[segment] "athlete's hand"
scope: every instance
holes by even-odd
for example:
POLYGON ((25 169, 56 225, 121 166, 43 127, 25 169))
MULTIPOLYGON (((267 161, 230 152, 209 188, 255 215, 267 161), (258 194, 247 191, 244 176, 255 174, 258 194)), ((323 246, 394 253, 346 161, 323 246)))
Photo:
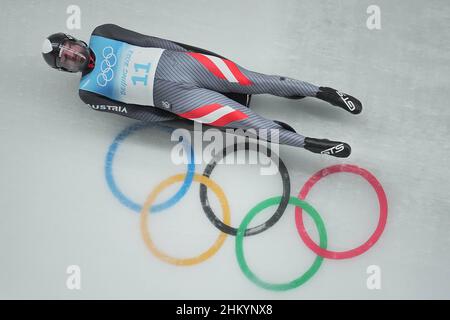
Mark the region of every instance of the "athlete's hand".
POLYGON ((304 148, 312 152, 316 153, 325 154, 336 157, 344 158, 348 157, 351 153, 351 147, 347 143, 335 141, 331 141, 327 139, 320 139, 305 137, 305 143, 304 148))
POLYGON ((337 106, 353 114, 357 114, 361 113, 362 109, 362 105, 360 101, 352 96, 341 92, 335 89, 327 87, 320 87, 318 93, 317 91, 316 97, 320 99, 328 102, 335 106, 337 106))

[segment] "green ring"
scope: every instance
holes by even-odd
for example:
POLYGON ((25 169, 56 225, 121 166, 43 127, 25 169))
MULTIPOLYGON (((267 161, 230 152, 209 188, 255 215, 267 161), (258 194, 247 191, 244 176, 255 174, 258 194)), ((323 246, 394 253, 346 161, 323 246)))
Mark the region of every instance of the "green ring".
MULTIPOLYGON (((251 209, 244 218, 239 227, 236 236, 235 248, 237 260, 240 267, 245 276, 251 281, 257 285, 263 288, 276 291, 283 291, 295 288, 307 282, 319 269, 323 261, 323 257, 317 256, 312 265, 303 275, 287 283, 279 283, 275 284, 266 282, 257 277, 250 269, 245 259, 243 249, 243 238, 248 225, 254 217, 264 209, 266 208, 280 203, 282 197, 278 196, 264 200, 251 209)), ((319 232, 320 240, 319 246, 325 250, 327 246, 327 236, 324 224, 318 212, 307 202, 291 196, 289 200, 289 204, 300 207, 306 211, 313 219, 319 232)))

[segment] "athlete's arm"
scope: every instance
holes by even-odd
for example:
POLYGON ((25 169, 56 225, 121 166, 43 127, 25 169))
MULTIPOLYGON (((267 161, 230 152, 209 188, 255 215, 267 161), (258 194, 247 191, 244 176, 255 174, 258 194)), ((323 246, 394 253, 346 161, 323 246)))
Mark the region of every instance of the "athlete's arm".
POLYGON ((95 110, 117 114, 145 122, 158 122, 179 120, 178 116, 170 112, 157 108, 149 106, 143 106, 125 103, 113 100, 89 91, 79 90, 79 95, 82 101, 95 110))
POLYGON ((133 45, 145 47, 155 47, 159 48, 185 52, 190 51, 205 54, 216 56, 221 58, 225 57, 211 51, 190 45, 157 37, 145 35, 131 30, 126 29, 114 24, 105 24, 97 27, 92 33, 92 35, 101 36, 129 43, 133 45))
POLYGON ((189 51, 180 45, 175 42, 169 40, 151 36, 146 35, 130 30, 121 27, 117 25, 111 24, 105 24, 97 27, 92 33, 92 35, 101 36, 112 39, 129 43, 130 44, 143 47, 152 47, 172 50, 177 51, 189 51))

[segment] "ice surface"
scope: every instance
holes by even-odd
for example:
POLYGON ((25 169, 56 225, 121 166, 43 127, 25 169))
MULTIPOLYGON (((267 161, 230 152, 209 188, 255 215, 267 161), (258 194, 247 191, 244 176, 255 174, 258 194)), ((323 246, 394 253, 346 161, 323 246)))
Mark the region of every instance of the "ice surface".
MULTIPOLYGON (((1 107, 0 127, 2 134, 0 217, 0 298, 204 298, 297 299, 320 298, 450 298, 450 222, 449 179, 450 75, 450 7, 448 1, 375 1, 381 8, 382 29, 372 31, 366 28, 367 8, 373 1, 167 1, 79 1, 75 2, 81 9, 81 30, 66 30, 68 1, 4 1, 0 15, 1 107), (86 41, 94 27, 108 21, 134 30, 210 49, 226 56, 251 70, 294 77, 320 85, 334 87, 357 97, 365 104, 363 114, 355 116, 311 98, 296 101, 267 96, 253 96, 252 108, 264 116, 286 122, 307 136, 345 141, 354 148, 351 157, 345 160, 321 156, 290 147, 281 147, 281 156, 290 171, 292 195, 296 195, 309 176, 326 166, 345 163, 356 164, 372 172, 382 184, 388 197, 389 213, 386 229, 379 242, 366 254, 347 260, 325 260, 317 274, 307 284, 287 292, 273 292, 258 287, 244 277, 236 261, 233 236, 228 237, 219 252, 204 263, 189 267, 172 266, 155 258, 144 245, 139 228, 139 214, 122 205, 109 190, 104 175, 105 155, 115 136, 124 129, 134 124, 133 120, 92 110, 79 100, 77 90, 79 77, 50 70, 41 58, 40 49, 45 35, 64 30, 86 41), (81 290, 68 290, 66 269, 70 264, 81 267, 81 290), (381 267, 381 290, 369 290, 366 284, 370 264, 381 267)), ((335 174, 318 183, 307 197, 326 223, 330 250, 344 250, 364 242, 377 225, 378 207, 374 192, 363 179, 349 174, 335 174)), ((185 166, 172 164, 170 155, 173 145, 167 132, 147 128, 134 133, 119 146, 112 171, 121 190, 140 205, 156 185, 171 175, 185 172, 185 166)), ((315 256, 299 239, 294 224, 294 210, 291 205, 277 224, 265 233, 245 239, 246 258, 254 271, 267 281, 287 281, 299 275, 310 266, 315 256)), ((195 181, 182 201, 168 210, 151 216, 148 228, 158 246, 172 255, 187 256, 197 254, 212 244, 218 233, 202 212, 198 194, 199 184, 195 181)), ((224 190, 230 205, 233 225, 238 225, 249 209, 267 197, 281 195, 280 176, 260 176, 258 167, 249 165, 233 166, 219 165, 211 176, 224 190)), ((176 192, 178 186, 172 186, 162 194, 160 200, 176 192)), ((214 211, 221 212, 217 200, 208 192, 214 211)), ((195 169, 199 174, 204 167, 202 163, 195 169)), ((315 230, 310 220, 306 226, 315 230)), ((267 209, 262 219, 272 212, 267 209)))

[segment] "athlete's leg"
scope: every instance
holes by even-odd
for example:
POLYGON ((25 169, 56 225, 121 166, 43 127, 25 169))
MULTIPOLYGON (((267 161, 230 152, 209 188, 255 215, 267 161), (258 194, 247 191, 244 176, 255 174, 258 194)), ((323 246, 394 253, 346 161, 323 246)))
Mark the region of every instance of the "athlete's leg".
POLYGON ((171 72, 173 77, 177 78, 181 77, 185 80, 189 79, 202 87, 221 92, 232 92, 250 94, 261 94, 265 93, 288 98, 295 99, 301 98, 306 96, 319 98, 354 114, 360 113, 362 109, 362 105, 359 100, 349 95, 328 87, 320 87, 307 82, 287 77, 275 75, 268 75, 248 70, 228 60, 209 55, 189 52, 185 53, 168 53, 167 57, 171 60, 165 60, 160 68, 164 73, 171 72))
POLYGON ((215 127, 241 129, 245 130, 250 129, 254 129, 258 137, 270 141, 274 141, 281 144, 304 148, 316 153, 325 153, 340 157, 347 157, 350 153, 350 148, 347 144, 339 142, 309 138, 297 133, 292 129, 288 129, 273 121, 265 118, 257 114, 250 109, 228 98, 220 93, 207 89, 197 87, 190 84, 182 84, 160 79, 155 79, 154 92, 155 107, 163 108, 180 116, 180 117, 203 123, 215 127), (268 136, 260 136, 261 129, 265 129, 264 132, 268 136))

